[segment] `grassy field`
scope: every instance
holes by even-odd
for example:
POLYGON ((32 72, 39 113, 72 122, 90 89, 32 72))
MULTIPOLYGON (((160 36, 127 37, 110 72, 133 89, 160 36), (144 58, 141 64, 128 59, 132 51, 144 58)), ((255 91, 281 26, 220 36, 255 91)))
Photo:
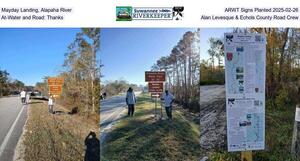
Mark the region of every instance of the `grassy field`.
MULTIPOLYGON (((136 111, 134 117, 126 117, 114 126, 114 129, 110 132, 103 145, 101 160, 104 161, 180 161, 195 161, 199 160, 200 152, 199 137, 200 135, 199 126, 186 118, 180 111, 173 111, 173 121, 163 120, 155 120, 153 117, 154 109, 154 105, 149 96, 143 95, 138 98, 136 106, 136 111)), ((165 110, 163 111, 164 116, 166 116, 165 110)))
MULTIPOLYGON (((267 107, 266 110, 266 150, 262 151, 253 151, 253 160, 256 161, 296 161, 291 154, 291 149, 292 137, 294 121, 295 107, 288 106, 283 110, 276 109, 275 111, 272 107, 267 107)), ((240 161, 240 153, 217 152, 213 152, 209 155, 212 161, 240 161)))
MULTIPOLYGON (((95 122, 78 115, 69 115, 65 113, 57 114, 53 115, 53 114, 48 113, 48 108, 46 102, 35 100, 33 100, 30 105, 29 112, 28 111, 29 117, 25 126, 26 131, 24 136, 23 145, 25 147, 24 160, 29 161, 82 161, 86 154, 85 155, 86 148, 85 143, 85 139, 91 131, 95 132, 98 135, 99 128, 95 122)), ((65 111, 64 109, 60 109, 56 108, 55 110, 65 111)))

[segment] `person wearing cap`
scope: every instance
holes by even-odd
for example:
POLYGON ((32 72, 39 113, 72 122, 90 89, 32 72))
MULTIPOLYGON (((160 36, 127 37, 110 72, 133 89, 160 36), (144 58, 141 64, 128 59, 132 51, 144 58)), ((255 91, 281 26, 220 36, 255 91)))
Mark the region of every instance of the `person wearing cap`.
POLYGON ((162 97, 161 100, 164 100, 164 104, 167 116, 168 116, 168 120, 172 120, 172 105, 175 99, 173 95, 167 90, 165 90, 165 92, 162 97))
POLYGON ((136 102, 136 98, 132 88, 130 86, 128 90, 127 89, 126 98, 126 103, 128 106, 128 116, 133 116, 134 112, 134 107, 136 102))

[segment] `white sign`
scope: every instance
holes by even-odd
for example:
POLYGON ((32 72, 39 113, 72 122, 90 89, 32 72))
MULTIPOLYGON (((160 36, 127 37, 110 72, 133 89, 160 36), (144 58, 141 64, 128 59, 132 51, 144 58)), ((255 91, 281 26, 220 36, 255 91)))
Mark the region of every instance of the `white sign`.
POLYGON ((228 151, 230 151, 262 150, 265 146, 265 84, 266 38, 264 34, 236 33, 226 33, 224 40, 225 63, 226 95, 227 130, 228 151))
POLYGON ((295 121, 300 122, 300 108, 297 107, 296 110, 295 117, 295 121))

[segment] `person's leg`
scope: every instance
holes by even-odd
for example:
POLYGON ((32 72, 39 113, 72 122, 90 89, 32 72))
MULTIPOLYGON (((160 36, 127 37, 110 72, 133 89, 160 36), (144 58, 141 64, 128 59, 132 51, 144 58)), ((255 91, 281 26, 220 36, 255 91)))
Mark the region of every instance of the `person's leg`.
POLYGON ((168 118, 170 118, 169 113, 169 107, 165 107, 165 110, 168 118))
POLYGON ((132 106, 128 105, 128 116, 130 116, 131 107, 132 106))
POLYGON ((172 106, 169 107, 169 113, 171 121, 172 119, 172 106))
POLYGON ((134 108, 135 108, 133 104, 132 107, 131 116, 133 116, 134 112, 134 108))
POLYGON ((53 115, 54 112, 54 108, 53 110, 54 106, 55 105, 51 105, 51 112, 53 115))

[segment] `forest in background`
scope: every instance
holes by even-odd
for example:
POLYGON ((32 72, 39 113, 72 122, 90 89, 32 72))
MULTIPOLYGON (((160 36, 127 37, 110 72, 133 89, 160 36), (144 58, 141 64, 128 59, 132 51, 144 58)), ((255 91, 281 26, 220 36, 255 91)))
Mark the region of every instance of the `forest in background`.
POLYGON ((134 91, 142 91, 144 87, 143 86, 139 86, 135 84, 129 83, 128 81, 121 79, 117 80, 113 80, 115 81, 109 80, 111 81, 105 81, 105 82, 101 84, 101 93, 106 93, 108 97, 109 97, 120 94, 120 93, 124 93, 129 89, 127 88, 132 87, 134 91))
MULTIPOLYGON (((82 28, 81 32, 77 33, 74 39, 67 48, 67 52, 65 54, 65 58, 64 62, 62 66, 62 71, 56 76, 64 78, 64 83, 62 93, 57 102, 66 106, 66 107, 73 108, 78 107, 80 113, 89 116, 90 114, 98 116, 99 112, 100 100, 100 71, 101 65, 97 55, 100 47, 100 28, 82 28)), ((48 76, 43 78, 43 82, 36 83, 35 89, 42 92, 44 95, 49 96, 48 86, 47 81, 48 76)))
MULTIPOLYGON (((284 108, 288 104, 292 104, 299 103, 300 90, 300 78, 299 80, 300 72, 300 30, 293 28, 256 28, 240 29, 236 28, 238 29, 233 29, 233 32, 244 32, 265 33, 267 38, 266 53, 266 93, 267 103, 276 108, 284 108)), ((210 48, 208 49, 209 59, 201 61, 201 85, 218 84, 224 84, 225 78, 224 69, 224 57, 223 38, 213 38, 213 37, 209 39, 210 48)))
POLYGON ((176 45, 173 48, 168 55, 160 58, 152 67, 152 71, 166 71, 166 78, 165 89, 169 89, 174 95, 177 103, 190 110, 194 112, 200 112, 199 96, 200 98, 200 77, 199 79, 200 73, 200 36, 200 29, 194 32, 190 31, 186 32, 176 45))
POLYGON ((19 94, 20 91, 24 89, 26 90, 30 90, 34 88, 31 86, 25 86, 25 84, 23 82, 16 79, 14 79, 10 78, 9 74, 10 73, 5 70, 1 70, 0 68, 0 97, 4 96, 13 95, 19 94))

